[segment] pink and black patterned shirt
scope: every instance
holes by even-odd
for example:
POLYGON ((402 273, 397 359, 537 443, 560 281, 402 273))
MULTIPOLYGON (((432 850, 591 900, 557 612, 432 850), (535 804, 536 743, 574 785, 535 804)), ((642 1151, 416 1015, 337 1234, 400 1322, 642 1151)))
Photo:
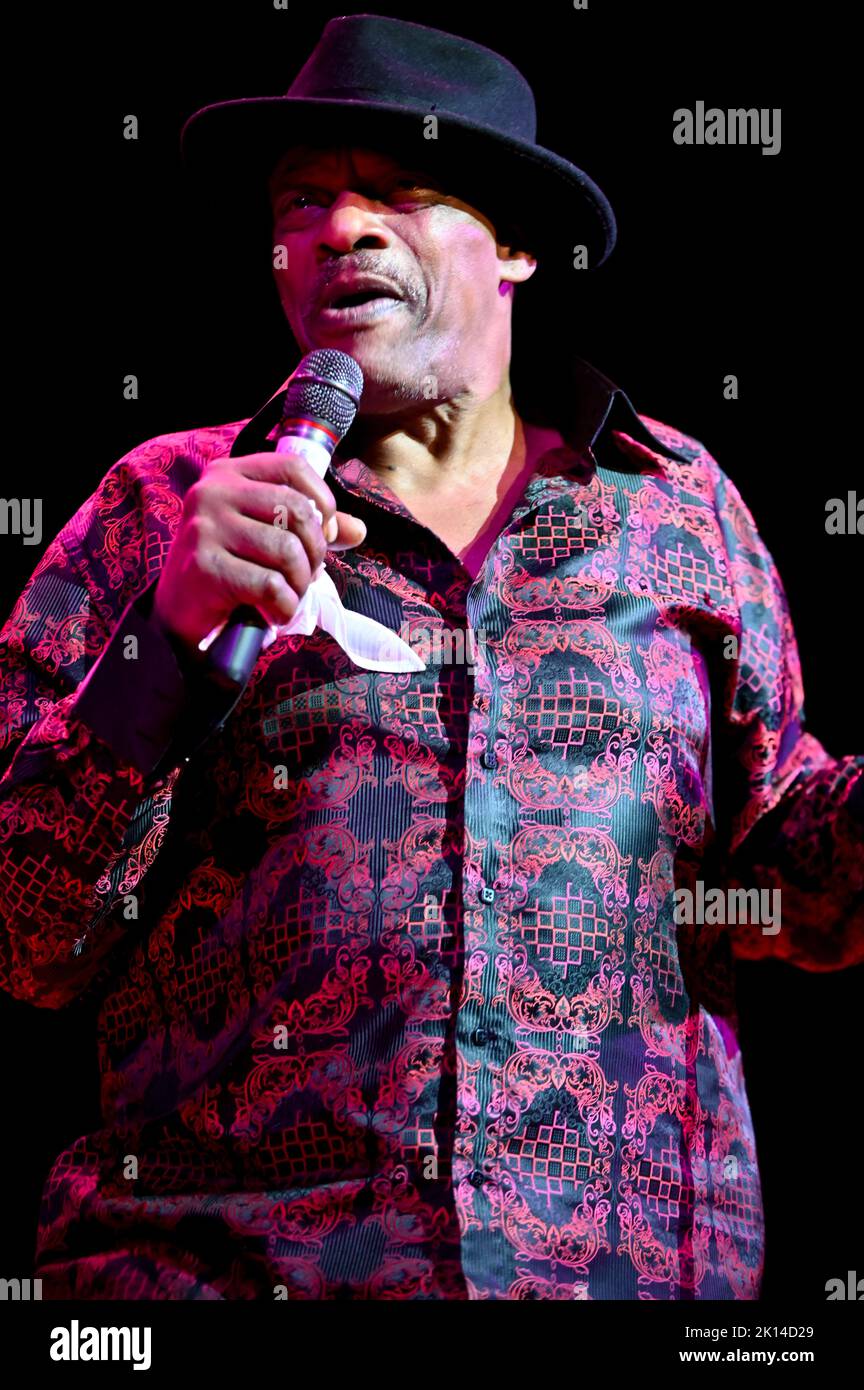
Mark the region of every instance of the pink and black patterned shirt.
POLYGON ((780 580, 737 489, 700 442, 635 412, 625 393, 577 360, 558 447, 542 456, 476 578, 347 446, 327 477, 340 505, 367 521, 364 544, 326 559, 345 604, 402 632, 427 631, 425 672, 395 675, 359 670, 328 635, 281 637, 263 653, 237 708, 227 713, 201 673, 151 624, 148 605, 188 489, 212 458, 274 447, 281 392, 250 420, 156 437, 125 455, 47 549, 3 630, 0 816, 0 984, 15 997, 52 1009, 97 990, 103 1125, 56 1158, 42 1197, 36 1268, 45 1297, 264 1299, 755 1299, 760 1291, 764 1228, 759 1175, 731 990, 734 958, 775 957, 816 971, 864 961, 861 840, 864 758, 833 758, 803 727, 803 696, 794 636, 780 580), (679 922, 674 893, 780 888, 780 930, 755 922, 679 922))

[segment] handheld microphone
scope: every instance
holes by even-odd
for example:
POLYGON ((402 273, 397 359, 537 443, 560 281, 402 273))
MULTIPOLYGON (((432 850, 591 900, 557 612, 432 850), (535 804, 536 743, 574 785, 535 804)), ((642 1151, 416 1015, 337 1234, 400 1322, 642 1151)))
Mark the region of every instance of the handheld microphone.
MULTIPOLYGON (((290 377, 278 431, 276 452, 291 452, 302 456, 323 479, 333 453, 349 429, 355 417, 363 389, 363 375, 359 364, 345 352, 329 349, 319 349, 306 354, 290 377)), ((257 661, 270 623, 255 608, 245 605, 235 609, 223 629, 207 649, 208 672, 218 684, 235 691, 243 689, 257 661)))

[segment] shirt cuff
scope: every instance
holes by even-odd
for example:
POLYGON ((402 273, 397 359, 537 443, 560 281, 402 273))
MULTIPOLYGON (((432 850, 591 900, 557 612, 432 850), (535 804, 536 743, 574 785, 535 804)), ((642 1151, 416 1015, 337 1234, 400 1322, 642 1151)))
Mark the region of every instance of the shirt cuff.
POLYGON ((194 660, 183 655, 151 615, 156 580, 146 590, 127 605, 107 646, 80 686, 72 711, 118 756, 148 777, 158 769, 167 770, 183 761, 185 740, 179 742, 171 757, 167 756, 182 732, 183 722, 195 684, 194 660))

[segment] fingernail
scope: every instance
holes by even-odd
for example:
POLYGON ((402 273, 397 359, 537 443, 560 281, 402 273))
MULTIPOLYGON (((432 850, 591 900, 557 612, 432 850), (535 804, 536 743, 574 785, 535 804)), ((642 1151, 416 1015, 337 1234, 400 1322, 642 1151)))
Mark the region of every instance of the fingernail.
POLYGON ((335 517, 331 517, 326 526, 324 532, 326 540, 332 542, 337 538, 338 532, 338 523, 335 517))

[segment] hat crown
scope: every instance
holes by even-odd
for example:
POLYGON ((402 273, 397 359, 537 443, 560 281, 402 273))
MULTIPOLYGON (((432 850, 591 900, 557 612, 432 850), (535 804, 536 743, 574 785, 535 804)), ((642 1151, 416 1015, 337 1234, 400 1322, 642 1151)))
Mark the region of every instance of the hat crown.
MULTIPOLYGON (((590 269, 602 264, 616 242, 615 217, 604 194, 581 168, 536 142, 536 103, 529 82, 507 58, 476 42, 414 22, 377 15, 357 14, 330 19, 311 53, 284 95, 237 98, 203 107, 187 118, 181 134, 182 157, 203 198, 212 199, 214 186, 231 192, 223 201, 223 226, 239 247, 242 225, 253 218, 262 238, 272 234, 272 213, 267 195, 268 180, 281 155, 298 145, 383 148, 413 164, 417 139, 423 139, 421 167, 446 173, 450 193, 491 214, 496 224, 505 204, 520 204, 511 232, 523 234, 523 245, 560 271, 570 267, 573 245, 585 245, 590 269), (441 131, 426 124, 429 116, 440 118, 441 131)), ((505 231, 513 217, 503 217, 505 231)))
POLYGON ((512 138, 533 143, 536 138, 536 107, 532 89, 521 73, 504 57, 473 41, 409 21, 363 13, 330 19, 316 46, 285 94, 291 98, 393 103, 443 117, 452 116, 491 126, 512 138))

